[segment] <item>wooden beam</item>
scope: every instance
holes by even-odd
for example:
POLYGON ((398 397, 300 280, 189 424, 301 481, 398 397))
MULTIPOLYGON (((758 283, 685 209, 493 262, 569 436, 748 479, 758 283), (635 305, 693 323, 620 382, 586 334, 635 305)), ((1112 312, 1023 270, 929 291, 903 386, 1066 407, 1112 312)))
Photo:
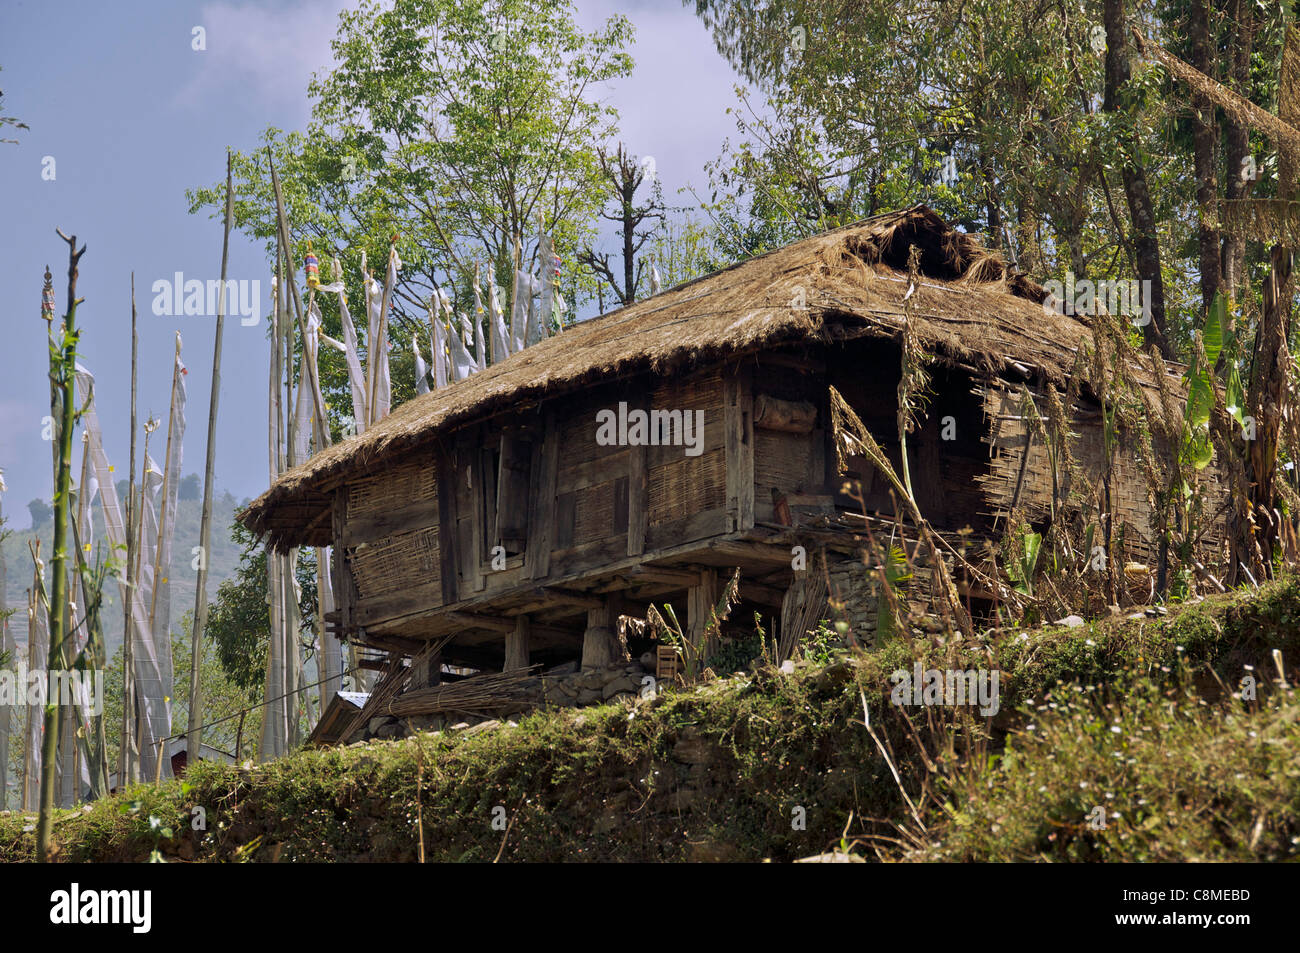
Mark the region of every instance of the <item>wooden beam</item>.
POLYGON ((773 606, 781 606, 785 595, 784 590, 771 586, 764 585, 754 582, 746 582, 743 577, 739 586, 739 594, 742 599, 762 605, 773 606))
POLYGON ((509 671, 528 668, 530 664, 530 653, 529 648, 531 621, 529 615, 520 615, 515 618, 515 625, 512 631, 506 633, 505 640, 505 661, 503 671, 509 671))
POLYGON ((799 434, 805 434, 812 431, 817 415, 817 406, 805 401, 792 401, 780 399, 767 394, 759 394, 755 397, 754 426, 762 429, 799 434))
POLYGON ((628 573, 629 577, 643 582, 656 583, 686 587, 696 584, 699 573, 687 570, 653 566, 643 566, 633 569, 628 573))
POLYGON ((607 603, 605 598, 587 593, 575 591, 553 586, 540 586, 535 589, 536 594, 553 598, 580 608, 593 609, 600 609, 607 603))
MULTIPOLYGON (((469 483, 471 494, 471 530, 472 544, 468 572, 473 591, 480 592, 486 588, 486 578, 483 568, 489 519, 487 493, 487 479, 482 459, 482 452, 471 452, 459 454, 470 474, 469 483)), ((481 448, 481 439, 474 445, 481 448)))
MULTIPOLYGON (((337 543, 332 550, 333 569, 331 582, 334 590, 334 598, 338 619, 338 631, 345 635, 351 633, 355 627, 354 612, 358 592, 347 560, 346 547, 337 543)), ((332 527, 335 540, 341 540, 346 522, 346 488, 342 487, 335 491, 332 508, 332 527)))
MULTIPOLYGON (((649 523, 648 479, 648 450, 645 444, 629 447, 628 454, 628 501, 627 556, 638 556, 644 554, 649 523)), ((646 400, 642 397, 635 405, 641 409, 645 409, 646 400)))
POLYGON ((526 553, 525 577, 535 580, 548 578, 550 572, 551 552, 555 544, 555 519, 559 453, 557 429, 554 410, 548 410, 544 416, 542 439, 537 457, 537 465, 532 477, 537 491, 531 502, 526 553))
POLYGON ((437 652, 416 663, 415 659, 419 654, 413 658, 411 674, 411 686, 414 688, 435 686, 441 683, 442 679, 441 667, 442 663, 441 652, 437 652))
POLYGON ((687 630, 687 637, 694 647, 698 660, 696 674, 702 671, 709 658, 717 652, 717 634, 707 632, 711 612, 718 600, 720 592, 717 570, 706 570, 699 573, 696 585, 688 589, 687 600, 688 621, 687 630))
POLYGON ((723 377, 724 405, 724 440, 726 468, 727 532, 746 531, 754 527, 754 485, 755 481, 752 376, 751 368, 745 363, 723 377))
POLYGON ((341 537, 336 537, 342 545, 349 546, 382 538, 390 534, 438 524, 438 509, 436 501, 423 500, 415 503, 409 503, 362 516, 355 516, 345 521, 341 537))
POLYGON ((445 616, 448 620, 469 628, 481 628, 504 632, 514 631, 515 622, 509 618, 462 611, 452 611, 445 616))
POLYGON ((457 473, 452 456, 440 446, 435 455, 436 477, 438 490, 439 534, 439 548, 442 601, 445 606, 459 601, 459 580, 457 562, 458 538, 458 515, 456 511, 454 481, 457 473))

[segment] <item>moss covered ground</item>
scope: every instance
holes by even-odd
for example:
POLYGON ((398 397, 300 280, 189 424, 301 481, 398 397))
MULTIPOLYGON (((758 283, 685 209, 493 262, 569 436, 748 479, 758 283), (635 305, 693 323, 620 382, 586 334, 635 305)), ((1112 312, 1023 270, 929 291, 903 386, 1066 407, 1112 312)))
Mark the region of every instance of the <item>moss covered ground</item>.
MULTIPOLYGON (((184 779, 137 787, 57 818, 55 831, 60 861, 415 861, 422 848, 427 861, 685 860, 788 861, 832 851, 872 860, 1279 860, 1300 857, 1300 702, 1278 675, 1273 652, 1279 652, 1291 684, 1300 654, 1300 581, 1287 579, 1178 608, 1160 618, 1110 619, 1080 627, 1049 626, 958 640, 928 639, 836 654, 823 664, 802 663, 790 674, 766 667, 632 703, 541 711, 492 729, 424 734, 403 740, 299 752, 265 765, 197 765, 184 779), (1001 710, 990 720, 963 708, 900 708, 890 703, 891 673, 920 661, 924 667, 1000 670, 1001 710)), ((33 859, 34 816, 0 814, 0 862, 33 859)))

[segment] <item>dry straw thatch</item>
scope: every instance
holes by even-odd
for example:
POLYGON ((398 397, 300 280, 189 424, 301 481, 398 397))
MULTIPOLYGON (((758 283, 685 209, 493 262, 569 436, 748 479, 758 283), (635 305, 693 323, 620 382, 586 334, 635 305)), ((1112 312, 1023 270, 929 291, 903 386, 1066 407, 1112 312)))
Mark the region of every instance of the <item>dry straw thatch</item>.
MULTIPOLYGON (((1011 367, 1058 384, 1066 380, 1081 345, 1092 346, 1091 319, 1044 310, 1045 291, 922 204, 823 233, 684 284, 620 310, 578 324, 460 382, 412 399, 361 435, 336 444, 285 473, 240 515, 245 524, 276 547, 330 544, 329 493, 342 480, 387 467, 458 426, 593 383, 647 371, 664 376, 781 345, 831 343, 857 337, 899 337, 909 287, 906 266, 910 246, 919 246, 921 282, 911 294, 912 324, 922 346, 939 361, 963 365, 982 375, 997 375, 1011 367)), ((1134 367, 1134 378, 1154 390, 1153 369, 1134 367)))

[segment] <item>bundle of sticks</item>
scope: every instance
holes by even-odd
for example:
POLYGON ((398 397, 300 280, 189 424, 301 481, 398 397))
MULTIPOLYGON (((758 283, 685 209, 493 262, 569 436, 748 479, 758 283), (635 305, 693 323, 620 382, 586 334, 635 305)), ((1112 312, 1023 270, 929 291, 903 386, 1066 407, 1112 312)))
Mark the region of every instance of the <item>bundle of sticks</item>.
POLYGON ((531 707, 538 697, 537 675, 532 672, 537 666, 507 672, 476 675, 455 683, 412 690, 389 700, 379 711, 401 717, 453 712, 479 715, 486 714, 507 713, 531 707))
POLYGON ((356 714, 340 737, 349 741, 374 717, 385 712, 388 703, 408 685, 413 674, 422 664, 436 657, 453 636, 448 635, 431 642, 413 659, 409 667, 405 665, 402 658, 396 655, 392 657, 361 711, 356 714))

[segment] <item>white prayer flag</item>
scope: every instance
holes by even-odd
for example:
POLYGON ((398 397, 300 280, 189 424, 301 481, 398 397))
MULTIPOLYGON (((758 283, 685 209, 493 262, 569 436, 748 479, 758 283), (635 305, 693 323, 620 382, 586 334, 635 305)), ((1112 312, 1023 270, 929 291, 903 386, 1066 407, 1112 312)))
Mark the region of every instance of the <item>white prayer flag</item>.
POLYGON ((497 289, 489 271, 488 282, 488 304, 490 313, 491 331, 491 357, 492 363, 498 363, 503 360, 511 353, 510 336, 505 324, 498 298, 497 289))
POLYGON ((337 291, 343 335, 343 344, 342 348, 347 366, 353 406, 353 421, 356 434, 364 432, 369 418, 369 406, 366 387, 366 377, 359 360, 357 334, 347 305, 346 294, 340 279, 341 269, 337 258, 332 262, 336 281, 329 289, 337 291))
MULTIPOLYGON (((467 350, 455 328, 455 317, 450 301, 445 292, 438 289, 439 298, 446 315, 447 340, 449 351, 452 381, 457 381, 465 379, 477 371, 477 366, 467 350)), ((464 325, 463 315, 460 324, 464 325)))
POLYGON ((428 314, 430 325, 430 339, 432 350, 434 385, 437 390, 447 386, 448 382, 447 353, 444 339, 445 335, 439 315, 440 310, 439 299, 435 297, 430 299, 428 314))
POLYGON ((521 351, 525 347, 526 333, 532 289, 531 280, 527 274, 516 268, 512 296, 510 335, 511 333, 511 353, 521 351))
MULTIPOLYGON (((549 336, 552 317, 554 286, 557 265, 552 238, 543 234, 539 240, 539 255, 541 263, 541 280, 537 339, 541 340, 549 336)), ((529 340, 530 344, 536 342, 529 340)))
POLYGON ((424 360, 419 347, 418 335, 412 333, 412 344, 415 366, 416 388, 417 394, 424 394, 429 392, 428 379, 428 366, 424 360))
MULTIPOLYGON (((47 607, 35 596, 42 583, 44 563, 38 560, 34 569, 33 585, 28 608, 28 672, 46 670, 49 645, 47 607)), ((36 810, 40 799, 40 788, 44 710, 41 704, 28 704, 27 709, 26 743, 28 752, 25 760, 24 797, 26 809, 36 810)))
POLYGON ((169 697, 174 683, 174 672, 171 645, 171 584, 172 551, 178 510, 179 486, 182 478, 183 440, 186 428, 185 408, 187 396, 185 379, 188 372, 181 359, 181 338, 177 334, 165 470, 165 497, 163 501, 163 522, 160 530, 155 563, 156 582, 151 610, 151 625, 158 661, 166 723, 159 727, 161 736, 171 735, 171 709, 169 697))
MULTIPOLYGON (((165 729, 159 735, 158 728, 167 723, 161 675, 149 625, 149 610, 152 595, 153 551, 156 538, 142 531, 140 559, 141 573, 134 590, 126 587, 124 574, 118 576, 120 598, 131 610, 136 683, 141 702, 138 723, 141 776, 152 777, 155 768, 156 740, 169 732, 165 729), (149 550, 148 577, 144 577, 145 549, 149 550)), ((84 408, 82 421, 87 437, 109 544, 121 552, 126 547, 126 532, 113 478, 113 470, 105 453, 97 413, 92 400, 94 377, 80 364, 75 370, 79 405, 84 408)), ((164 758, 163 777, 170 777, 170 763, 164 758)), ((162 475, 153 468, 160 483, 162 475)))

